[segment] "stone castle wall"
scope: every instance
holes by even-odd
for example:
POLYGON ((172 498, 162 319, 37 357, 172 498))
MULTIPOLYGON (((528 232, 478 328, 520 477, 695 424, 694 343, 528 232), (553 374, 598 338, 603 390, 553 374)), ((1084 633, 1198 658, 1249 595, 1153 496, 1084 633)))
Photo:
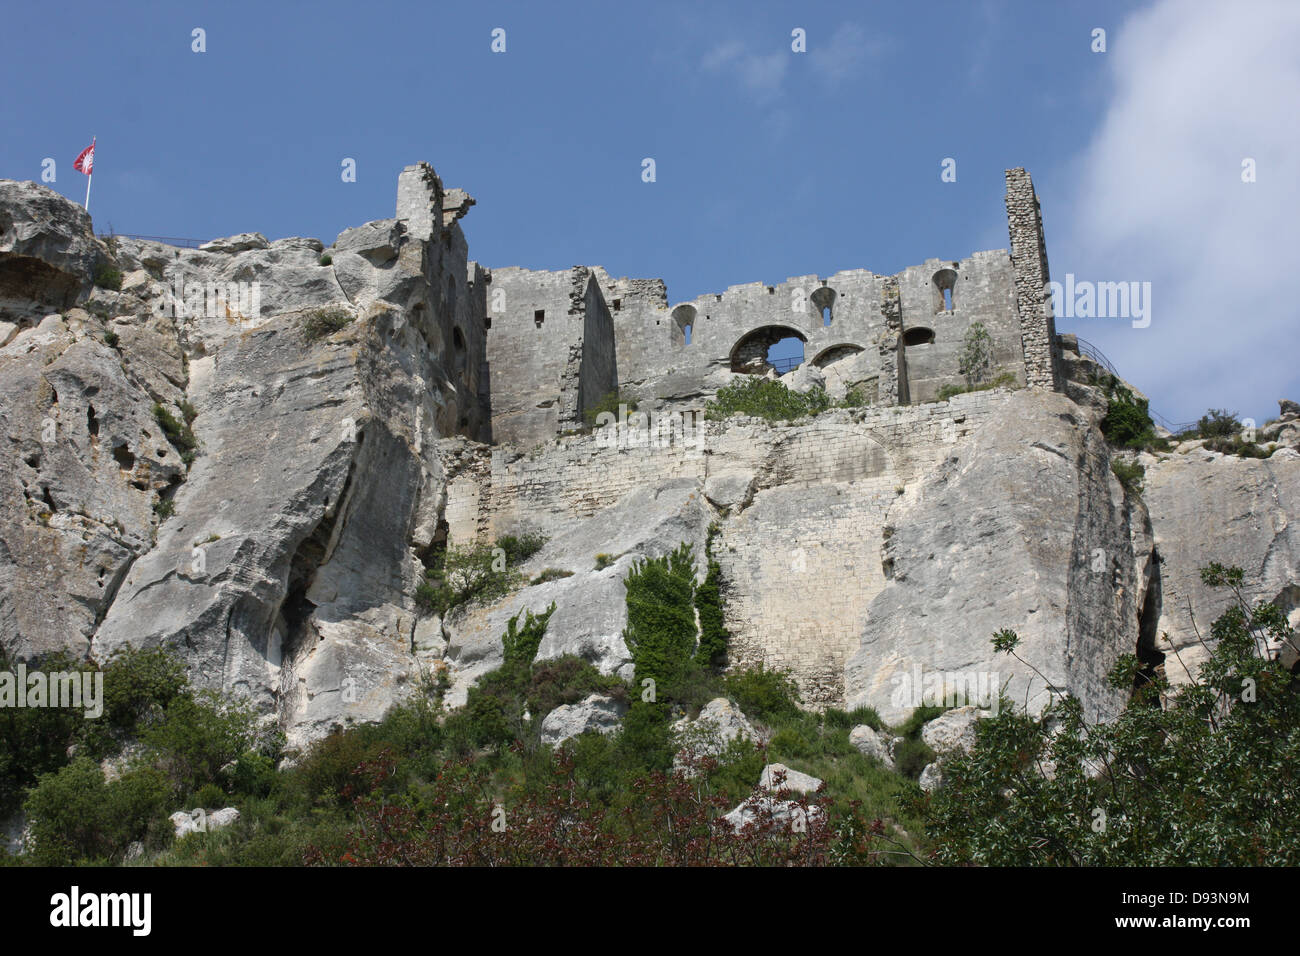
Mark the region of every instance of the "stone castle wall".
POLYGON ((449 478, 446 512, 451 542, 462 544, 530 530, 552 536, 617 504, 633 492, 682 478, 694 480, 718 514, 721 530, 713 552, 722 568, 727 621, 732 633, 731 663, 743 665, 762 663, 791 670, 807 703, 818 707, 844 703, 844 663, 859 648, 867 606, 888 580, 882 557, 889 511, 904 488, 935 468, 951 448, 995 414, 1010 393, 994 390, 956 396, 950 402, 826 412, 811 421, 775 426, 749 419, 699 423, 697 432, 672 432, 672 443, 650 444, 641 440, 647 434, 615 424, 589 435, 567 437, 525 453, 513 448, 477 446, 478 463, 449 478))

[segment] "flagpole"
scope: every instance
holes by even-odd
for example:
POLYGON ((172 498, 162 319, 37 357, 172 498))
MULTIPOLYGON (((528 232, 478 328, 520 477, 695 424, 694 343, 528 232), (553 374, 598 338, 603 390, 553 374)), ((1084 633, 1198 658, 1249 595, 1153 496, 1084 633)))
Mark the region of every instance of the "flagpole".
MULTIPOLYGON (((84 209, 88 212, 88 205, 91 186, 91 183, 93 179, 93 162, 92 160, 91 172, 88 176, 87 185, 87 191, 84 205, 84 209)), ((92 151, 95 143, 95 137, 92 135, 92 151)))

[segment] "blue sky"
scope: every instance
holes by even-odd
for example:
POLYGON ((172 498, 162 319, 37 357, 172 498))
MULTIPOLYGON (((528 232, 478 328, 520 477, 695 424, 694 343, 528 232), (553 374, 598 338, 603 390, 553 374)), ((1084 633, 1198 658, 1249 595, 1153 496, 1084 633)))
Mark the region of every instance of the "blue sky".
POLYGON ((323 0, 309 4, 242 3, 25 5, 8 10, 0 50, 5 95, 0 177, 39 180, 44 157, 57 160, 56 189, 81 202, 86 184, 71 162, 95 133, 99 146, 90 210, 99 231, 204 238, 246 231, 331 239, 345 227, 393 215, 396 174, 421 158, 479 200, 463 224, 473 257, 488 266, 601 264, 615 274, 665 278, 673 302, 739 283, 859 267, 887 274, 924 260, 1007 246, 1002 170, 1026 165, 1042 199, 1053 278, 1152 282, 1151 324, 1137 329, 1126 319, 1071 319, 1057 323, 1100 346, 1165 416, 1181 422, 1221 405, 1262 421, 1277 414, 1276 398, 1300 398, 1294 280, 1300 151, 1295 115, 1300 96, 1300 3, 1277 2, 1017 3, 356 4, 323 0), (941 161, 956 159, 957 182, 941 182, 941 161), (357 182, 341 181, 342 159, 356 159, 357 182), (1091 51, 1093 29, 1106 29, 1106 53, 1091 51), (791 50, 793 29, 806 30, 807 53, 791 50), (493 28, 505 29, 506 52, 491 52, 493 28), (1256 182, 1240 181, 1245 157, 1256 160, 1256 182), (191 51, 195 27, 206 30, 206 53, 191 51), (656 182, 641 181, 646 157, 656 161, 656 182))

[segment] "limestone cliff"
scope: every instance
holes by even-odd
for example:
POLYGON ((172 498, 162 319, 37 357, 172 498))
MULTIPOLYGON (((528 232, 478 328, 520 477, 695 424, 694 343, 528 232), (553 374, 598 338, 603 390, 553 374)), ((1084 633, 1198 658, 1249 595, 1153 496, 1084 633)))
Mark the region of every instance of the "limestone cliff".
MULTIPOLYGON (((195 683, 249 697, 300 745, 348 719, 374 720, 423 676, 446 669, 453 703, 502 657, 501 634, 515 613, 557 605, 538 657, 578 654, 608 673, 630 674, 623 580, 634 561, 691 543, 701 567, 708 542, 721 569, 733 667, 762 663, 791 670, 809 707, 865 703, 895 721, 915 705, 906 690, 917 674, 995 674, 1013 699, 1040 707, 1046 684, 1081 697, 1091 717, 1106 718, 1126 701, 1103 677, 1122 652, 1157 660, 1161 631, 1193 668, 1216 600, 1199 585, 1195 568, 1211 559, 1243 565, 1259 593, 1294 611, 1300 599, 1300 542, 1292 528, 1300 501, 1300 454, 1286 446, 1261 462, 1195 448, 1146 457, 1146 493, 1127 493, 1111 472, 1112 453, 1097 427, 1104 408, 1086 386, 998 388, 915 405, 873 404, 776 425, 754 419, 702 420, 703 401, 738 373, 713 365, 691 382, 668 374, 647 386, 649 412, 686 414, 668 436, 634 420, 590 431, 581 421, 595 391, 619 376, 617 318, 634 301, 670 316, 661 288, 634 286, 591 268, 558 289, 569 313, 522 303, 537 327, 568 321, 578 342, 549 370, 562 401, 514 391, 500 375, 529 348, 513 329, 503 340, 518 354, 494 368, 491 273, 471 261, 458 221, 474 202, 421 164, 401 173, 396 216, 344 231, 327 250, 318 240, 240 235, 191 250, 131 239, 97 240, 82 210, 39 185, 0 180, 0 431, 9 446, 0 468, 0 645, 24 660, 57 648, 102 659, 123 645, 170 645, 184 655, 195 683), (544 535, 545 545, 516 570, 527 583, 499 600, 436 617, 419 609, 414 594, 435 549, 526 532, 544 535), (1021 633, 1023 665, 994 655, 988 638, 1002 626, 1021 633), (541 442, 493 441, 493 422, 556 432, 541 442)), ((881 371, 855 345, 799 380, 861 384, 881 371)), ((898 284, 874 278, 862 287, 897 310, 898 284)), ((930 390, 943 376, 918 362, 930 390)), ((1282 445, 1300 442, 1300 429, 1281 430, 1282 445)), ((1050 344, 1033 353, 1054 370, 1050 344)), ((1016 301, 984 289, 980 302, 1016 301)))

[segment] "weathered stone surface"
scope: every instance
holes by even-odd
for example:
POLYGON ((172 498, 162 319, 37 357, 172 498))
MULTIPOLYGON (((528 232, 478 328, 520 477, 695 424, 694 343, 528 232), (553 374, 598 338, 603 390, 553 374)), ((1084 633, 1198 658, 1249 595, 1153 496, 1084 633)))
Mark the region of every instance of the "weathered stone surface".
POLYGON ((824 784, 820 778, 791 769, 783 764, 775 763, 764 766, 762 771, 759 784, 761 788, 773 792, 792 791, 804 794, 814 793, 824 784), (782 783, 778 783, 777 779, 783 773, 782 783))
POLYGON ((923 769, 918 780, 918 784, 923 791, 928 793, 939 789, 943 784, 943 775, 939 763, 929 763, 923 769))
POLYGON ((1135 650, 1138 639, 1137 583, 1124 493, 1110 472, 1107 446, 1092 421, 1062 394, 1028 391, 1013 393, 1002 414, 953 447, 941 465, 890 509, 882 556, 889 582, 869 607, 861 647, 847 667, 846 684, 850 706, 873 706, 887 722, 896 723, 922 701, 915 674, 976 681, 983 675, 985 688, 1006 686, 1010 698, 1036 711, 1050 699, 1043 677, 1056 689, 1077 695, 1091 718, 1116 714, 1125 698, 1104 681, 1118 655, 1135 650), (989 639, 1000 628, 1015 629, 1023 641, 1019 653, 1032 667, 995 653, 989 639))
POLYGON ((204 252, 227 253, 236 253, 256 249, 267 249, 270 244, 266 238, 259 233, 244 233, 229 237, 215 239, 200 245, 199 250, 204 252))
POLYGON ((502 662, 501 638, 510 619, 527 609, 540 614, 554 601, 556 606, 537 654, 538 661, 576 654, 604 672, 630 676, 631 656, 621 636, 627 623, 624 579, 638 558, 664 556, 686 542, 694 544, 697 560, 702 555, 711 514, 694 479, 678 479, 632 493, 620 503, 585 520, 554 524, 540 509, 532 513, 533 530, 555 533, 542 550, 518 569, 529 579, 548 567, 573 572, 572 576, 519 589, 490 607, 473 606, 460 613, 454 613, 442 624, 449 641, 446 656, 453 684, 447 698, 455 704, 462 702, 470 683, 502 662), (595 569, 595 554, 619 555, 614 564, 599 571, 595 569))
POLYGON ((1243 568, 1245 593, 1251 601, 1272 600, 1290 617, 1293 625, 1300 624, 1300 529, 1295 518, 1300 504, 1300 456, 1286 448, 1261 461, 1198 451, 1142 458, 1146 468, 1144 495, 1159 556, 1160 614, 1153 631, 1170 639, 1154 645, 1165 654, 1164 669, 1171 682, 1184 683, 1208 655, 1196 632, 1208 640, 1212 623, 1228 606, 1232 597, 1226 590, 1205 587, 1198 570, 1212 562, 1243 568))
POLYGON ((892 749, 887 738, 868 725, 859 725, 850 730, 849 743, 865 756, 878 760, 893 770, 894 764, 892 756, 892 749))
POLYGON ((684 717, 673 723, 673 730, 681 746, 689 747, 696 755, 718 756, 724 752, 732 740, 741 739, 756 742, 761 741, 761 736, 740 709, 726 698, 719 697, 708 702, 693 721, 684 717))
POLYGON ((89 214, 50 188, 35 183, 0 179, 0 319, 23 324, 51 311, 70 308, 89 292, 96 264, 108 256, 93 235, 89 214))
POLYGON ((626 704, 607 695, 593 694, 576 704, 559 706, 546 715, 541 724, 541 739, 544 744, 556 746, 566 740, 589 731, 597 731, 601 733, 612 733, 617 730, 621 719, 628 709, 626 704))
POLYGON ((240 818, 240 813, 236 808, 228 807, 209 813, 198 808, 192 811, 178 811, 169 817, 174 829, 174 835, 177 840, 195 833, 208 832, 229 826, 240 818))
POLYGON ((975 705, 967 705, 950 710, 928 722, 921 729, 921 739, 937 753, 957 750, 968 752, 976 745, 976 724, 988 714, 975 705))

